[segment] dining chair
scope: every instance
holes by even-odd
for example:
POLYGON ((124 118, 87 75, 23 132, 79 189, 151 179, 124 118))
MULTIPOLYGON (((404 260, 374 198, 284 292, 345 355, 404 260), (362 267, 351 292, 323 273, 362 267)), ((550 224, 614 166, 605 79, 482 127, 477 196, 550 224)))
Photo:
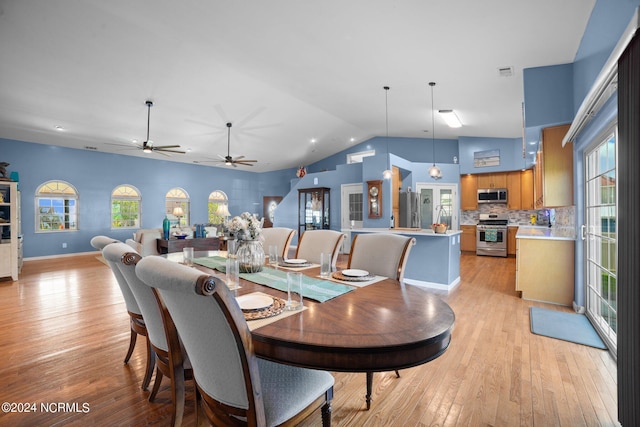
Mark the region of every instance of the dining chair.
POLYGON ((333 230, 306 230, 299 238, 295 257, 305 259, 312 263, 321 263, 321 253, 332 253, 332 261, 331 266, 335 269, 340 247, 345 236, 344 234, 333 230))
POLYGON ((269 246, 277 246, 279 253, 279 257, 284 258, 288 258, 289 249, 292 239, 296 233, 296 230, 283 227, 262 228, 263 244, 264 251, 268 253, 269 246))
POLYGON ((128 284, 139 305, 147 327, 149 340, 155 356, 155 378, 153 387, 148 400, 153 403, 159 390, 162 380, 165 376, 171 380, 172 408, 171 426, 181 426, 185 404, 185 381, 193 379, 193 372, 188 358, 182 347, 176 328, 162 301, 157 298, 152 289, 138 278, 135 271, 136 265, 142 257, 126 244, 118 243, 106 247, 104 251, 105 257, 115 263, 128 284))
MULTIPOLYGON (((416 238, 396 234, 384 233, 366 233, 364 234, 356 234, 353 239, 347 264, 347 268, 367 270, 370 274, 387 277, 397 280, 401 285, 404 278, 404 272, 410 250, 416 243, 416 238)), ((373 378, 373 372, 366 372, 366 401, 367 409, 370 409, 373 378)), ((400 377, 399 371, 395 370, 396 376, 400 377)))
POLYGON ((253 351, 252 337, 243 314, 232 293, 221 279, 160 257, 146 257, 138 262, 136 273, 145 283, 159 292, 174 321, 192 363, 197 392, 198 408, 198 418, 202 410, 212 425, 243 425, 254 426, 295 425, 315 411, 321 409, 323 427, 330 426, 334 378, 327 372, 286 365, 258 358, 253 351))
POLYGON ((149 384, 153 373, 153 367, 155 363, 155 356, 150 346, 145 322, 135 297, 132 293, 130 288, 117 266, 116 262, 106 258, 104 251, 110 244, 122 243, 115 239, 105 236, 100 235, 92 238, 90 242, 93 247, 101 250, 102 255, 110 268, 120 288, 130 320, 130 341, 128 350, 123 363, 127 364, 134 350, 138 335, 144 336, 146 347, 146 361, 145 374, 141 386, 142 390, 147 390, 149 384))

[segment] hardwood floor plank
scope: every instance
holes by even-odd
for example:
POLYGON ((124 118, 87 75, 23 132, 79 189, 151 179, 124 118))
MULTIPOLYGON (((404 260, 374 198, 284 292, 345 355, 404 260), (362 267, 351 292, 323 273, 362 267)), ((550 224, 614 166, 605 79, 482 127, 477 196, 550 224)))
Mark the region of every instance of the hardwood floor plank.
MULTIPOLYGON (((334 373, 333 426, 456 426, 460 425, 525 426, 570 425, 617 426, 616 363, 606 351, 531 334, 529 312, 531 306, 566 309, 520 299, 514 290, 516 260, 463 254, 461 258, 461 283, 452 293, 434 292, 450 304, 457 317, 449 349, 439 358, 424 365, 400 371, 400 379, 392 372, 375 373, 372 410, 365 410, 365 375, 353 373, 334 373)), ((89 412, 64 411, 0 414, 0 425, 25 426, 79 426, 96 425, 167 426, 171 418, 169 382, 164 380, 155 403, 147 402, 149 392, 140 389, 145 361, 144 341, 140 339, 128 364, 122 363, 129 341, 129 320, 120 291, 108 267, 90 254, 58 260, 26 261, 19 282, 0 281, 0 348, 3 362, 0 366, 0 401, 16 402, 89 404, 89 412)), ((189 383, 183 426, 195 425, 194 390, 189 383)), ((315 415, 302 423, 302 427, 321 426, 320 417, 315 415)), ((339 262, 344 265, 346 257, 341 255, 339 262)))

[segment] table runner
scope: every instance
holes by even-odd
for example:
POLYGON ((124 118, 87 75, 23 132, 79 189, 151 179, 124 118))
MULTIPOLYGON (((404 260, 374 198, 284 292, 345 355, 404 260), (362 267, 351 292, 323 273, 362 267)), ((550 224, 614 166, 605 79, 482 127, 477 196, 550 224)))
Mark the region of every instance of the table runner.
MULTIPOLYGON (((327 280, 323 280, 303 275, 303 297, 311 299, 320 302, 325 302, 331 299, 354 290, 354 286, 336 283, 327 280)), ((261 272, 255 273, 240 273, 240 277, 248 281, 273 288, 285 292, 287 291, 287 272, 278 270, 265 266, 261 272)), ((193 260, 194 263, 223 272, 225 271, 226 258, 217 256, 212 257, 207 257, 197 258, 193 260)))

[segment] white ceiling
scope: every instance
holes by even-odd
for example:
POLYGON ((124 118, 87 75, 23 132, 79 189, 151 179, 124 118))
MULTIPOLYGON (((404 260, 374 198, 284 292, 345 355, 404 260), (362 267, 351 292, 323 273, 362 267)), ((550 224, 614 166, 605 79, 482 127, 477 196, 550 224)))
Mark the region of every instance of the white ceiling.
POLYGON ((595 0, 464 0, 448 1, 406 0, 243 1, 197 0, 31 0, 27 1, 0 1, 0 137, 77 148, 94 147, 98 150, 188 163, 227 154, 226 122, 231 122, 231 155, 259 160, 255 167, 238 167, 254 171, 269 171, 309 164, 377 135, 385 135, 385 85, 392 86, 388 94, 389 136, 431 138, 431 100, 428 81, 435 81, 434 109, 455 109, 465 126, 451 130, 436 116, 436 138, 467 136, 516 138, 522 135, 523 68, 573 62, 595 0), (130 149, 132 139, 146 140, 147 98, 155 103, 151 111, 151 139, 158 145, 179 144, 190 152, 166 157, 130 149), (514 77, 500 77, 498 67, 514 66, 514 77))

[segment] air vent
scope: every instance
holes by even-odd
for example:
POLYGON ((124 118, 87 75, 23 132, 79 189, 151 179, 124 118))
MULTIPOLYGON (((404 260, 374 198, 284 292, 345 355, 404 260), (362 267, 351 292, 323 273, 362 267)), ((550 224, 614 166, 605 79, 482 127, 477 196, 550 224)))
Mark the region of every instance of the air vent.
POLYGON ((98 150, 97 147, 89 146, 84 146, 84 149, 91 150, 98 150))
POLYGON ((508 66, 504 67, 500 67, 498 68, 499 76, 502 77, 512 77, 514 71, 512 66, 508 66))

